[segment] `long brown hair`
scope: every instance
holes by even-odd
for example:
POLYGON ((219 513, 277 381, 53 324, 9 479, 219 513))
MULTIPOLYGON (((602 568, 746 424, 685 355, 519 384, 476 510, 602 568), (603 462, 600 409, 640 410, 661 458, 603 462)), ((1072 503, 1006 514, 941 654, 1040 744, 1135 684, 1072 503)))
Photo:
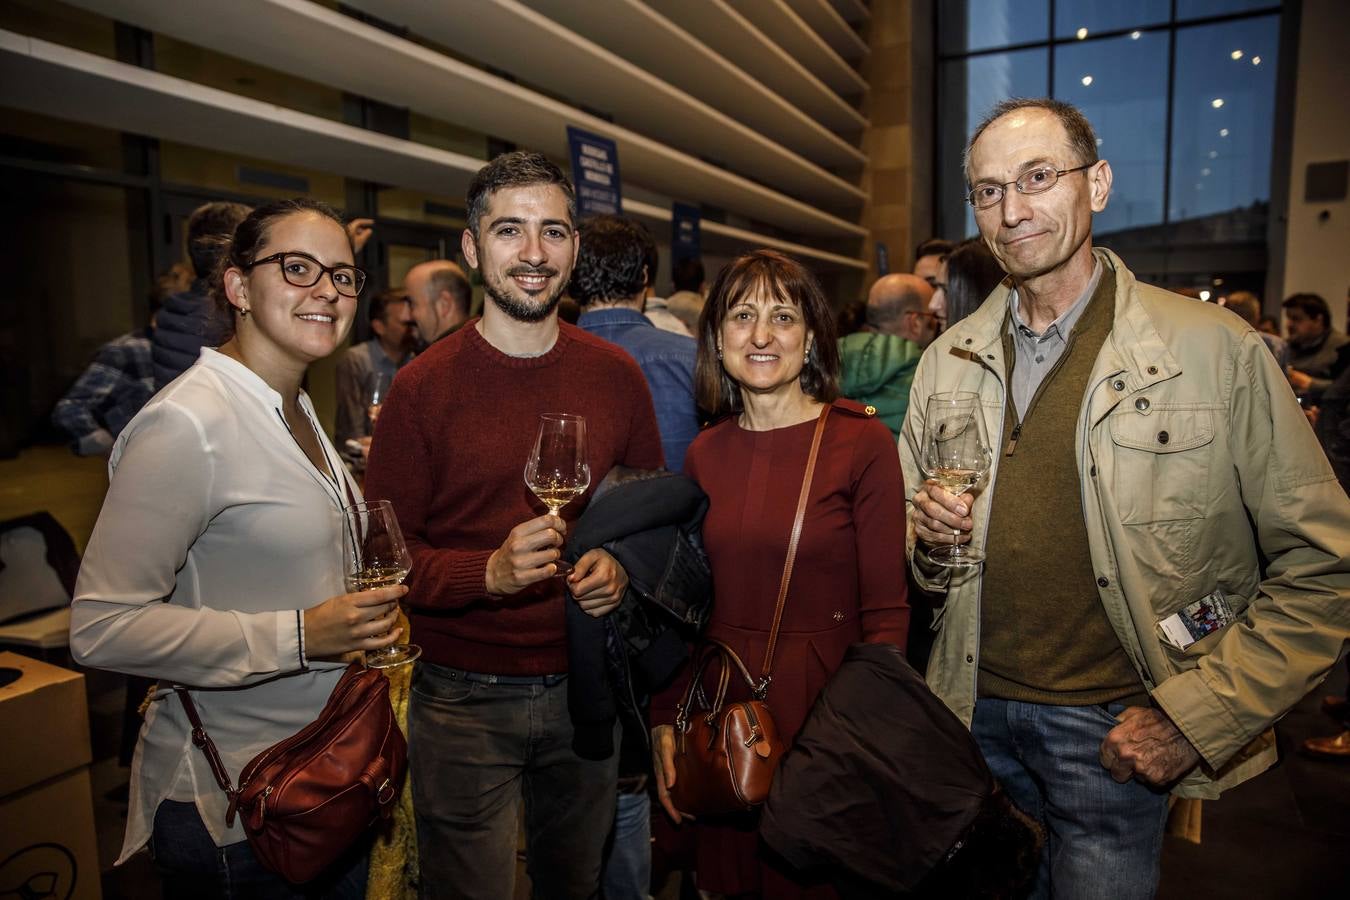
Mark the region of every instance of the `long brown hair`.
POLYGON ((777 251, 762 249, 739 256, 718 274, 699 319, 697 359, 695 369, 695 392, 699 407, 715 417, 741 412, 742 404, 739 386, 726 372, 717 354, 719 332, 731 307, 750 294, 763 292, 786 300, 801 310, 807 331, 813 334, 812 345, 800 376, 801 390, 818 402, 829 403, 838 397, 839 358, 834 314, 816 278, 801 263, 777 251))

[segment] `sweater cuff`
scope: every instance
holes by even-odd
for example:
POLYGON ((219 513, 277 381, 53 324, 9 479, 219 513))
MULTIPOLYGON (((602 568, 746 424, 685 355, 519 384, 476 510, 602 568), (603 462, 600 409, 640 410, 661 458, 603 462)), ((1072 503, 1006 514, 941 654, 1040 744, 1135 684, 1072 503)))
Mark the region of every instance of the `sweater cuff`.
POLYGON ((1151 698, 1171 720, 1202 757, 1210 770, 1217 770, 1250 741, 1252 736, 1248 734, 1220 696, 1211 689, 1200 669, 1192 669, 1168 679, 1154 689, 1151 698))
POLYGON ((497 595, 488 594, 486 586, 486 570, 488 562, 495 550, 465 552, 458 554, 448 578, 449 593, 453 597, 461 597, 470 601, 485 597, 494 602, 497 595))

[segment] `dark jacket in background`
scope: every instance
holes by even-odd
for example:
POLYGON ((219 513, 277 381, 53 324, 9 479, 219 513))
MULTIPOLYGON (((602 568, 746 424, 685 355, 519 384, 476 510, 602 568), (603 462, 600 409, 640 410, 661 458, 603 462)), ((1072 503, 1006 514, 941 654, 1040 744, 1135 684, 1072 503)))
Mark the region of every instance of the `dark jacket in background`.
POLYGON ((890 893, 911 891, 954 850, 995 790, 995 781, 967 728, 932 692, 893 644, 852 644, 838 670, 819 695, 794 744, 777 771, 759 828, 762 839, 799 870, 827 870, 837 881, 862 882, 890 893))
POLYGON ((161 389, 197 361, 202 347, 218 347, 229 338, 230 325, 223 311, 219 310, 210 295, 207 281, 199 278, 189 290, 169 296, 157 313, 151 346, 156 390, 161 389))
POLYGON ((592 548, 603 547, 624 567, 630 585, 619 608, 605 618, 590 617, 573 601, 566 605, 568 655, 568 706, 574 726, 574 750, 584 758, 607 758, 613 752, 612 735, 620 700, 645 696, 668 681, 687 656, 686 638, 700 630, 711 609, 712 576, 701 546, 701 527, 708 503, 705 493, 690 478, 664 471, 642 471, 616 465, 602 481, 581 518, 571 525, 564 558, 573 563, 592 548))

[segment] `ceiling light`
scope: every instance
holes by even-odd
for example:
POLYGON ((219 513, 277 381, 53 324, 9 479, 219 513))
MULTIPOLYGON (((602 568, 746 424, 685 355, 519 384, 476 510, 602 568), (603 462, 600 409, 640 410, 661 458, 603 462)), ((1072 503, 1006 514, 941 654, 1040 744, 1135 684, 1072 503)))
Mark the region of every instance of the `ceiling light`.
POLYGON ((1086 75, 1082 77, 1081 82, 1083 86, 1090 86, 1093 82, 1093 77, 1090 75, 1086 75))
POLYGON ((1211 169, 1207 168, 1202 168, 1201 173, 1201 177, 1208 177, 1211 173, 1211 169))
POLYGON ((1137 30, 1130 33, 1130 38, 1133 40, 1138 40, 1141 36, 1141 32, 1137 30))
POLYGON ((1219 132, 1219 136, 1226 138, 1229 134, 1229 129, 1225 128, 1221 128, 1219 132))
POLYGON ((1199 297, 1202 301, 1207 302, 1209 301, 1212 295, 1211 291, 1207 289, 1203 289, 1199 291, 1199 297))
POLYGON ((1261 56, 1253 56, 1251 61, 1253 65, 1260 65, 1261 61, 1261 56))
POLYGON ((1218 153, 1214 150, 1210 150, 1208 154, 1208 158, 1213 159, 1217 158, 1218 153))
POLYGON ((1230 55, 1231 59, 1235 60, 1240 60, 1244 54, 1242 50, 1238 49, 1232 51, 1230 55))
POLYGON ((1076 35, 1077 39, 1081 40, 1085 39, 1088 35, 1088 29, 1084 27, 1081 27, 1077 30, 1076 35))
POLYGON ((1221 98, 1216 98, 1211 101, 1211 106, 1216 109, 1223 107, 1225 101, 1221 98))

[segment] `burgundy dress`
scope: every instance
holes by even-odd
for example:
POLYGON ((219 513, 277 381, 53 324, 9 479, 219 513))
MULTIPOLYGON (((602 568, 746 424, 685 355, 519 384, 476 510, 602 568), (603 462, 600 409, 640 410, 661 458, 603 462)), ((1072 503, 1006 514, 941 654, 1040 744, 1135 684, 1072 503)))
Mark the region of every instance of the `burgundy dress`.
MULTIPOLYGON (((905 558, 905 500, 897 446, 887 428, 855 402, 836 400, 826 424, 780 631, 768 701, 781 734, 795 737, 819 692, 854 641, 889 642, 904 648, 908 621, 905 558)), ((791 529, 816 420, 765 432, 746 431, 731 417, 704 431, 689 448, 684 469, 711 498, 702 533, 715 581, 715 602, 707 632, 733 647, 756 677, 761 671, 791 529)), ((826 886, 801 884, 759 844, 754 816, 741 821, 684 825, 696 829, 698 887, 726 894, 756 893, 771 898, 834 896, 826 886)), ((686 672, 654 702, 653 722, 669 724, 688 676, 686 672)))

